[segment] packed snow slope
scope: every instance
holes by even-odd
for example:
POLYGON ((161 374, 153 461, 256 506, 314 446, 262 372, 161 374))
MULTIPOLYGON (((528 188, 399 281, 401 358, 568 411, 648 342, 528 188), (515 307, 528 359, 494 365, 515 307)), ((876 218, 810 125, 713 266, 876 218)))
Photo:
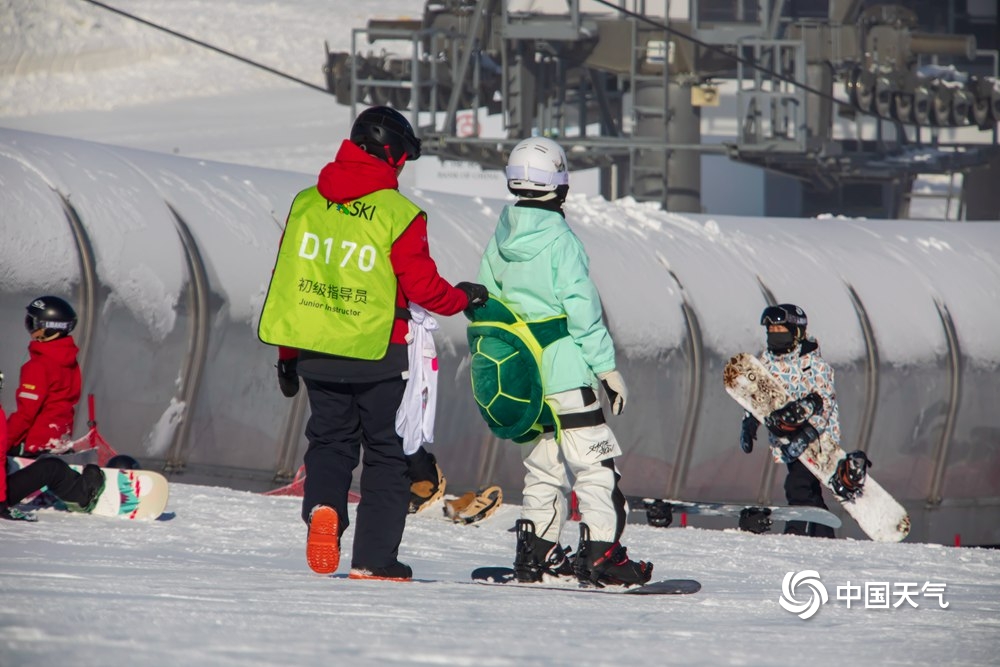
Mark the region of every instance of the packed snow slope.
MULTIPOLYGON (((346 532, 340 571, 332 576, 316 576, 304 563, 305 532, 296 498, 264 496, 213 487, 173 484, 165 521, 137 522, 42 510, 37 523, 5 522, 0 527, 0 664, 9 667, 71 663, 79 667, 198 665, 229 666, 427 665, 512 666, 803 665, 995 665, 1000 645, 1000 551, 919 544, 890 544, 672 527, 663 529, 633 522, 623 537, 631 556, 654 561, 656 578, 697 578, 704 587, 692 596, 624 596, 508 588, 468 583, 469 571, 480 565, 510 565, 515 548, 511 528, 520 508, 507 505, 485 522, 461 527, 444 519, 440 503, 409 519, 399 558, 413 567, 415 582, 399 583, 347 580, 353 529, 346 532), (829 597, 806 621, 780 604, 785 573, 815 570, 829 597), (890 591, 883 609, 877 590, 890 591)), ((794 600, 807 605, 819 590, 806 582, 790 589, 794 600)), ((575 545, 577 524, 568 523, 563 540, 575 545)))

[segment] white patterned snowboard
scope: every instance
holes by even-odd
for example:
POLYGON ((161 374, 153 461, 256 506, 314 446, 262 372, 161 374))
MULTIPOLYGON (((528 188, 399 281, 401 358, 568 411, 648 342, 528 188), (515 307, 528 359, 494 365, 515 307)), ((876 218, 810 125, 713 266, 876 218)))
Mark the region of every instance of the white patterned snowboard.
MULTIPOLYGON (((155 520, 163 513, 169 498, 169 482, 161 473, 148 470, 129 470, 113 468, 101 468, 106 478, 105 487, 90 514, 136 520, 155 520)), ((33 463, 34 459, 14 457, 9 460, 8 474, 33 463)), ((69 464, 75 471, 82 472, 84 466, 76 464, 69 464)), ((22 502, 28 502, 37 494, 33 494, 22 502)))

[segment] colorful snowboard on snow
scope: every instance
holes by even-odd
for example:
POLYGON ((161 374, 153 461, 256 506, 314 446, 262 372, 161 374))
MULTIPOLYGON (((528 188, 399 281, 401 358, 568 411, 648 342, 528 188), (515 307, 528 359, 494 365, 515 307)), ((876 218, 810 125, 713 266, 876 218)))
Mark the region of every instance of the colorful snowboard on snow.
MULTIPOLYGON (((756 356, 742 352, 731 358, 724 370, 723 378, 726 391, 738 403, 762 423, 770 413, 788 403, 791 399, 781 381, 769 372, 756 356)), ((910 519, 905 509, 869 475, 865 481, 861 493, 853 499, 846 499, 838 495, 834 495, 863 531, 874 541, 895 542, 903 540, 910 531, 910 519)), ((840 460, 846 458, 846 453, 824 433, 808 447, 799 459, 827 488, 833 490, 831 481, 840 460)))
MULTIPOLYGON (((90 514, 139 520, 155 520, 162 514, 167 505, 169 494, 168 480, 162 474, 147 470, 131 470, 112 468, 101 468, 105 475, 105 487, 90 514)), ((15 457, 7 460, 14 463, 8 467, 8 474, 16 470, 34 463, 34 459, 15 457)), ((70 464, 70 467, 80 473, 83 469, 83 465, 70 464)))
POLYGON ((560 579, 535 583, 522 583, 515 580, 513 568, 505 567, 479 567, 472 572, 471 577, 474 582, 486 585, 497 585, 544 590, 556 590, 613 594, 648 595, 683 595, 697 593, 702 587, 698 581, 687 579, 673 579, 653 581, 641 586, 611 586, 599 587, 583 584, 574 579, 560 579))

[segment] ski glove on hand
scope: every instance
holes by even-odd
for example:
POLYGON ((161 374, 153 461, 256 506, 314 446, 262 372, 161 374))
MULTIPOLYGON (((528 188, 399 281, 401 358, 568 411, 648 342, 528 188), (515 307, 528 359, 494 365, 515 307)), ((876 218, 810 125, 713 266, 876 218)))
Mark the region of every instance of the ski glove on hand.
POLYGON ((466 294, 468 301, 467 309, 471 309, 483 307, 489 298, 489 294, 487 288, 480 284, 465 282, 460 282, 454 286, 461 290, 466 294))
POLYGON ((788 439, 788 443, 780 446, 781 453, 786 460, 789 461, 796 459, 805 451, 809 444, 818 438, 819 434, 815 428, 809 423, 804 423, 798 431, 798 432, 788 439))
POLYGON ((608 397, 611 407, 612 413, 619 416, 623 411, 627 398, 627 389, 620 373, 616 369, 598 374, 598 378, 601 382, 608 397))
POLYGON ((291 398, 295 396, 299 389, 299 378, 297 374, 297 358, 279 359, 277 365, 278 382, 282 393, 285 397, 291 398))
POLYGON ((743 452, 748 454, 752 452, 758 429, 759 423, 753 415, 745 411, 741 427, 740 446, 743 452))

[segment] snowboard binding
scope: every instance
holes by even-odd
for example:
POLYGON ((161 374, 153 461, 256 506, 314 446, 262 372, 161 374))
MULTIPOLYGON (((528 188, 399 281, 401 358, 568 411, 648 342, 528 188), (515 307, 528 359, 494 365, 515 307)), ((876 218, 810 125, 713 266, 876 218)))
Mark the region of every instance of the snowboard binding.
POLYGON ((671 504, 660 499, 645 501, 644 506, 646 510, 647 523, 652 526, 666 528, 672 523, 673 518, 671 504))
POLYGON ((811 416, 822 411, 823 407, 823 399, 815 391, 800 399, 789 401, 786 405, 771 412, 764 420, 765 425, 771 433, 779 437, 788 436, 799 431, 811 416))
POLYGON ((534 522, 524 519, 518 519, 515 525, 517 540, 517 548, 513 570, 515 580, 522 583, 533 583, 542 582, 546 576, 557 578, 576 576, 569 558, 571 549, 536 536, 534 522))
POLYGON ((771 513, 770 509, 766 507, 748 507, 741 510, 739 518, 739 526, 740 530, 757 534, 762 534, 768 532, 774 523, 770 517, 771 513))
POLYGON ((865 453, 859 450, 848 454, 839 461, 837 468, 830 480, 830 486, 834 493, 847 500, 854 500, 862 495, 864 483, 867 478, 867 469, 873 465, 865 453))

